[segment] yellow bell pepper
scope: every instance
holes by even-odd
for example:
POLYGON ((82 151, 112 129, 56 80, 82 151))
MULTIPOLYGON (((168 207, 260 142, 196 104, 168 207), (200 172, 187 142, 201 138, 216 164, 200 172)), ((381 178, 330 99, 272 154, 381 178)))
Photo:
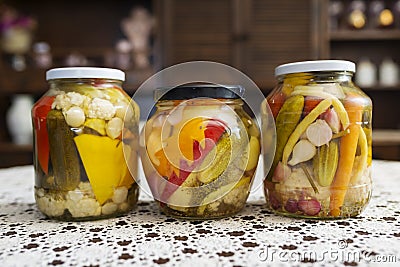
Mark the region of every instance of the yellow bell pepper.
POLYGON ((74 137, 74 140, 81 158, 91 185, 97 200, 101 205, 107 200, 113 196, 114 189, 122 184, 127 185, 127 175, 130 175, 125 162, 123 150, 123 144, 120 140, 111 138, 87 134, 84 134, 74 137))

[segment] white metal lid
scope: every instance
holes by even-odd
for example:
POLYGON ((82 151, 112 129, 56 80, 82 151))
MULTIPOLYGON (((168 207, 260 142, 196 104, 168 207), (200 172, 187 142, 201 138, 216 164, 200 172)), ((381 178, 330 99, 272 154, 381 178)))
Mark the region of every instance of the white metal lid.
POLYGON ((316 60, 314 61, 306 61, 290 63, 281 65, 275 68, 275 76, 278 76, 291 73, 311 72, 324 71, 344 71, 355 72, 356 66, 354 62, 343 60, 316 60))
POLYGON ((46 72, 46 80, 58 79, 79 78, 90 78, 111 79, 116 80, 125 81, 125 73, 122 71, 117 69, 97 67, 65 67, 63 68, 57 68, 51 69, 46 72))

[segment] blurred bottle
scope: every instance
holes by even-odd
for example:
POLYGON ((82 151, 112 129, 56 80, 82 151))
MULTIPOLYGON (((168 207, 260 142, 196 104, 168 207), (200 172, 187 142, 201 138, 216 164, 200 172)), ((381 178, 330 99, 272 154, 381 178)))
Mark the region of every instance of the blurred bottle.
POLYGON ((38 42, 33 45, 34 60, 37 67, 43 69, 47 69, 51 67, 52 63, 52 57, 49 44, 45 42, 38 42))
POLYGON ((400 29, 400 0, 398 0, 394 2, 392 10, 393 10, 393 14, 395 19, 394 18, 395 22, 395 25, 397 29, 400 29))
POLYGON ((332 31, 337 30, 339 27, 339 23, 342 17, 344 8, 342 1, 336 0, 332 0, 334 1, 329 1, 329 11, 328 9, 329 17, 329 29, 332 31))
POLYGON ((357 71, 355 77, 356 84, 357 84, 361 87, 371 87, 375 85, 376 85, 377 79, 377 69, 375 65, 367 58, 362 58, 357 64, 357 71))
POLYGON ((379 70, 379 81, 382 86, 386 86, 390 87, 397 86, 399 81, 399 68, 397 64, 390 58, 385 58, 380 65, 379 70))
POLYGON ((357 0, 353 0, 349 5, 347 18, 347 22, 348 26, 352 29, 361 29, 365 27, 367 21, 366 12, 366 5, 365 1, 357 0))
POLYGON ((389 7, 387 6, 383 0, 375 0, 370 2, 369 9, 369 19, 371 28, 390 28, 394 26, 394 17, 393 13, 389 7))
POLYGON ((20 145, 27 145, 32 144, 32 131, 31 110, 34 102, 32 96, 25 94, 17 94, 12 97, 11 101, 11 105, 9 109, 6 114, 7 126, 11 136, 14 143, 20 145))

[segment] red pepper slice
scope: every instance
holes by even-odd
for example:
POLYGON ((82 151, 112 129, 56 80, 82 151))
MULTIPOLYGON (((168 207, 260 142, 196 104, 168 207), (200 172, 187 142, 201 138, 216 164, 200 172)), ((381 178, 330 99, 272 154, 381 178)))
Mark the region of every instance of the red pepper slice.
POLYGON ((49 155, 49 142, 46 121, 47 123, 46 117, 48 113, 51 109, 51 106, 54 100, 55 96, 43 96, 33 108, 32 110, 34 127, 35 135, 35 149, 39 163, 44 173, 48 175, 49 155))
POLYGON ((283 92, 277 92, 277 93, 267 98, 267 101, 268 103, 274 118, 276 118, 284 102, 285 102, 286 96, 283 92))
POLYGON ((322 100, 321 98, 315 97, 306 96, 305 99, 303 111, 303 117, 307 116, 322 100))

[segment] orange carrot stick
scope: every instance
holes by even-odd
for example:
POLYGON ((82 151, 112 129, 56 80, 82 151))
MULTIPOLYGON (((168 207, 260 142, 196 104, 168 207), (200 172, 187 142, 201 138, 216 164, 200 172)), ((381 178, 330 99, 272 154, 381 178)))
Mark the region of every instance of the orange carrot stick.
POLYGON ((350 124, 348 128, 350 132, 341 138, 340 145, 340 153, 337 171, 333 182, 331 185, 330 208, 330 214, 335 217, 340 216, 341 210, 351 177, 359 136, 360 126, 358 125, 361 121, 362 115, 363 105, 357 102, 357 98, 347 99, 344 106, 348 114, 350 124))

